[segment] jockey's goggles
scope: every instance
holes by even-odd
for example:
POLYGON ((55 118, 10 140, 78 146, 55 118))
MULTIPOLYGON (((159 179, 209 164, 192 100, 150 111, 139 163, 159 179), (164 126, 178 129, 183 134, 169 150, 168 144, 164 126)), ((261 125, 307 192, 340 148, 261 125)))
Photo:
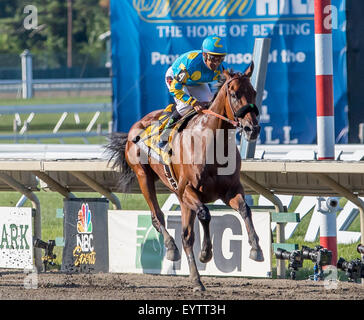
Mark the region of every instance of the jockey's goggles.
POLYGON ((212 62, 215 63, 220 63, 224 60, 225 56, 226 55, 217 55, 209 54, 209 52, 207 55, 207 59, 212 62))

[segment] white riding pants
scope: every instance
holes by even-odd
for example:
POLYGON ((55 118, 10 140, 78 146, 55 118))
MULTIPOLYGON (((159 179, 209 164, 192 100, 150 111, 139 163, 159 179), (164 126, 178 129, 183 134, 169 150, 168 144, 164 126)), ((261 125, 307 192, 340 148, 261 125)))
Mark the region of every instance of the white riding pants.
MULTIPOLYGON (((197 86, 183 86, 183 91, 194 98, 198 101, 203 102, 207 102, 211 101, 213 97, 213 93, 211 92, 210 88, 207 83, 203 83, 197 86)), ((174 99, 176 103, 176 109, 181 116, 183 116, 193 107, 175 98, 174 99)), ((169 90, 170 86, 167 80, 167 77, 171 77, 174 78, 172 67, 170 67, 167 71, 165 75, 165 82, 169 90)))

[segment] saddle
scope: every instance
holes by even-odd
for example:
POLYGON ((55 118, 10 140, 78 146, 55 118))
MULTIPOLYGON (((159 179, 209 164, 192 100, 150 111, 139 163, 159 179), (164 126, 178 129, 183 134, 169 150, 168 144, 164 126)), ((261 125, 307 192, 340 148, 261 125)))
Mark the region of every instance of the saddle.
POLYGON ((176 104, 169 104, 163 111, 158 120, 151 123, 148 127, 144 129, 134 138, 133 142, 135 143, 144 151, 150 156, 161 163, 169 165, 171 161, 170 159, 172 154, 171 143, 176 133, 182 131, 186 126, 189 120, 197 113, 194 109, 190 111, 178 121, 175 124, 171 130, 168 140, 168 147, 161 149, 157 146, 160 140, 160 135, 167 124, 171 115, 175 110, 176 104))
POLYGON ((165 108, 157 121, 153 122, 146 128, 141 131, 133 140, 146 154, 164 165, 165 174, 173 188, 177 190, 177 183, 171 166, 172 144, 173 138, 177 132, 181 132, 186 126, 188 122, 197 112, 193 109, 180 119, 175 124, 171 130, 168 140, 168 145, 164 149, 159 148, 160 135, 167 124, 172 114, 175 110, 176 104, 172 103, 165 108))

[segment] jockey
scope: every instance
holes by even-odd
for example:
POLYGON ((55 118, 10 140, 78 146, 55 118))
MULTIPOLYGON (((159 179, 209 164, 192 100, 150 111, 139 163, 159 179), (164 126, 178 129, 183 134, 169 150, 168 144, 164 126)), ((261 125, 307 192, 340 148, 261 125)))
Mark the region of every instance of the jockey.
POLYGON ((194 108, 196 112, 201 113, 205 105, 212 100, 213 96, 208 83, 218 80, 218 78, 225 68, 222 63, 227 53, 226 46, 223 39, 215 35, 210 35, 202 42, 202 50, 195 50, 187 52, 178 57, 172 65, 167 71, 165 75, 165 81, 170 93, 174 99, 176 104, 176 111, 171 115, 170 119, 160 137, 159 147, 162 148, 166 145, 169 134, 169 129, 183 116, 190 110, 194 108))

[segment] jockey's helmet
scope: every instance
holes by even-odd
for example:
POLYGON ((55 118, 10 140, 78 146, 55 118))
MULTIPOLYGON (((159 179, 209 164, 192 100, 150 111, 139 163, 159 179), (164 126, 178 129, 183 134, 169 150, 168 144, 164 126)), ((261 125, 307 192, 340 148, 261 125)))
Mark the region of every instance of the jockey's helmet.
POLYGON ((224 39, 220 37, 215 34, 214 34, 205 38, 202 44, 202 51, 213 55, 226 55, 227 53, 226 47, 224 39))

